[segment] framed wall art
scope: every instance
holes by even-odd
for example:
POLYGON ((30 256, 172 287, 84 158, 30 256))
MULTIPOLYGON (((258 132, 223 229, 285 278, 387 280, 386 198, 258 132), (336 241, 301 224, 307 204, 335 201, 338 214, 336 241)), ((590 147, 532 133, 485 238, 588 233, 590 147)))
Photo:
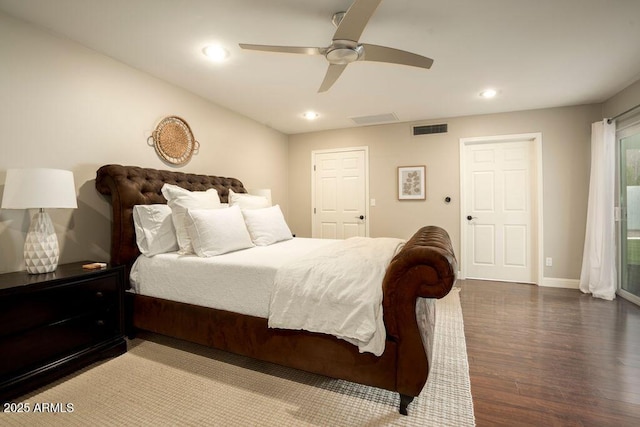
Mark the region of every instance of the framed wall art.
POLYGON ((426 166, 400 166, 398 169, 398 200, 426 200, 426 166))

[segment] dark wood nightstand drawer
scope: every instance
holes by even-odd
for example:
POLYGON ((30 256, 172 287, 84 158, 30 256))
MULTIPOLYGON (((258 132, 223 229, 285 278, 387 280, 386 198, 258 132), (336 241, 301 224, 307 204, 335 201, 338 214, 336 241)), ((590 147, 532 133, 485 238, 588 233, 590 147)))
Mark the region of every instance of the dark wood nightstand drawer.
POLYGON ((88 313, 53 324, 30 330, 26 333, 0 339, 0 381, 21 372, 28 371, 43 363, 47 363, 60 357, 106 339, 116 337, 120 334, 117 314, 114 310, 101 316, 97 313, 88 313))
POLYGON ((114 310, 118 303, 118 275, 113 275, 92 280, 82 280, 62 286, 56 286, 36 292, 25 292, 0 299, 0 338, 9 336, 13 334, 21 334, 31 329, 62 321, 69 318, 97 311, 114 310))
POLYGON ((121 266, 89 271, 81 268, 86 262, 59 265, 55 272, 41 275, 30 275, 25 272, 0 274, 0 401, 4 402, 103 358, 116 356, 126 351, 126 343, 124 339, 124 294, 125 268, 121 266))

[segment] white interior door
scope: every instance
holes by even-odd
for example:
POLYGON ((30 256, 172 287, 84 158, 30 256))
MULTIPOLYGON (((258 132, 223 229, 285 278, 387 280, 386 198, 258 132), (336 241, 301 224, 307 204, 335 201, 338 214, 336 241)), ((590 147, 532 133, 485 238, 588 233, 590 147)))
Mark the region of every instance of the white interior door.
POLYGON ((462 220, 465 276, 469 278, 534 283, 536 282, 537 238, 535 215, 536 196, 535 151, 531 140, 499 141, 463 144, 463 216, 462 220))
POLYGON ((367 148, 359 148, 330 151, 314 151, 312 155, 313 169, 312 190, 313 204, 312 237, 319 238, 344 239, 357 236, 368 236, 368 213, 367 209, 368 189, 367 183, 368 163, 367 148))

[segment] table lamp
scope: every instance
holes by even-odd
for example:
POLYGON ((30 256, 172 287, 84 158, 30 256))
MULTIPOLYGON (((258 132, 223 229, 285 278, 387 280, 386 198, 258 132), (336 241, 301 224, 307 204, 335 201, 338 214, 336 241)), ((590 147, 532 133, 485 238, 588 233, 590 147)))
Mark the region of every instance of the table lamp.
POLYGON ((24 255, 27 273, 34 274, 53 272, 57 267, 59 256, 59 247, 53 224, 45 208, 77 208, 77 204, 73 172, 64 170, 41 168, 33 168, 29 169, 8 169, 6 177, 2 202, 0 207, 4 209, 29 209, 36 208, 40 210, 33 215, 25 241, 24 255))

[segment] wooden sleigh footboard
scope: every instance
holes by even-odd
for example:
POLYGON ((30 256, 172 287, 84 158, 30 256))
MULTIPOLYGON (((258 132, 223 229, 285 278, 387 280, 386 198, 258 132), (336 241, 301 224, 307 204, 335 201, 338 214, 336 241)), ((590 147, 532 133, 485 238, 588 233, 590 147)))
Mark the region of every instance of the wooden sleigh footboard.
MULTIPOLYGON (((390 263, 383 281, 383 311, 387 337, 383 354, 378 357, 368 353, 359 353, 357 347, 333 336, 303 331, 280 330, 268 328, 266 319, 220 310, 139 295, 130 295, 131 309, 129 319, 133 327, 177 338, 298 369, 398 392, 401 396, 400 412, 407 415, 407 406, 421 391, 427 379, 429 363, 416 317, 416 302, 418 298, 443 298, 454 285, 457 266, 450 239, 446 231, 438 227, 428 226, 417 231, 390 263)), ((224 203, 230 187, 236 192, 244 192, 241 182, 231 178, 213 177, 107 164, 98 170, 96 187, 101 194, 110 195, 113 209, 112 246, 112 263, 130 265, 138 255, 132 216, 133 204, 166 203, 160 192, 162 185, 167 182, 192 190, 217 189, 224 203)))

